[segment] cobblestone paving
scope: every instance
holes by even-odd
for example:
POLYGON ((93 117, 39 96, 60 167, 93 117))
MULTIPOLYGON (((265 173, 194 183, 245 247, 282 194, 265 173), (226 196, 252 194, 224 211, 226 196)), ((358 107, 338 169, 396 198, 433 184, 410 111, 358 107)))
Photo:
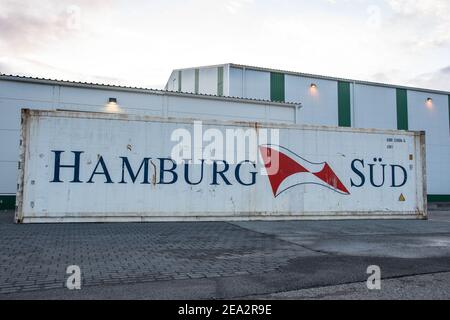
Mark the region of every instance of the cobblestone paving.
POLYGON ((169 223, 116 223, 94 224, 33 224, 17 225, 12 223, 13 216, 11 212, 0 212, 0 294, 49 289, 64 287, 67 278, 66 269, 68 265, 78 265, 81 269, 83 286, 132 283, 195 278, 220 277, 271 272, 287 264, 289 260, 303 255, 306 250, 300 246, 277 239, 272 236, 247 230, 235 225, 221 222, 169 223))

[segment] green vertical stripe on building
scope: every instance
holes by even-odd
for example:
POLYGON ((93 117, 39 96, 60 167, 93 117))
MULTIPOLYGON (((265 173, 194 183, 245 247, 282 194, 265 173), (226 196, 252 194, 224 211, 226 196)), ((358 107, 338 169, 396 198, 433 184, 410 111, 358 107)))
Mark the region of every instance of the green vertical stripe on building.
POLYGON ((218 67, 218 71, 217 88, 217 95, 219 96, 223 96, 223 91, 224 71, 224 67, 218 67))
POLYGON ((195 93, 198 94, 199 92, 199 69, 195 69, 195 93))
POLYGON ((408 111, 407 94, 407 90, 403 89, 397 89, 396 92, 397 114, 397 129, 402 130, 408 130, 408 111))
POLYGON ((182 90, 182 71, 180 71, 182 70, 178 71, 178 92, 181 92, 182 90))
POLYGON ((351 103, 350 84, 349 82, 339 81, 338 84, 338 126, 345 127, 351 127, 351 103))
POLYGON ((0 210, 13 210, 15 207, 15 202, 16 198, 15 195, 0 195, 0 210))
POLYGON ((285 102, 285 77, 283 73, 277 73, 271 72, 270 77, 270 93, 271 101, 285 102))

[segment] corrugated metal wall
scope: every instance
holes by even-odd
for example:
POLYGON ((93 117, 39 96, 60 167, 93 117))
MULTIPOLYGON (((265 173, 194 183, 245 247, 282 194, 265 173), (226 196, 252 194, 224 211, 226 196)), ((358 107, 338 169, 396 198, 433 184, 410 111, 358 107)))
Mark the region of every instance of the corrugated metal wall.
MULTIPOLYGON (((293 106, 274 105, 270 103, 254 103, 234 101, 223 99, 210 99, 191 96, 192 97, 113 90, 56 85, 0 80, 0 151, 0 209, 13 203, 12 197, 16 191, 19 142, 20 118, 20 109, 24 108, 53 110, 58 109, 105 112, 121 112, 134 114, 202 119, 216 119, 267 122, 295 123, 295 111, 293 106), (117 98, 118 106, 107 106, 109 97, 117 98)), ((214 78, 216 83, 218 76, 217 72, 210 70, 205 71, 199 70, 199 87, 203 84, 201 74, 214 78)), ((184 89, 194 89, 193 81, 191 86, 184 80, 195 77, 195 71, 184 73, 182 84, 184 89)), ((178 72, 173 72, 173 79, 173 86, 178 87, 178 72)), ((211 90, 217 90, 217 84, 207 87, 211 90)), ((222 89, 227 90, 228 86, 224 84, 222 89)), ((224 76, 229 74, 224 71, 224 76)))
POLYGON ((395 129, 397 129, 396 100, 396 90, 392 88, 387 88, 364 85, 356 85, 354 89, 353 116, 352 122, 354 127, 363 128, 395 129))
POLYGON ((408 126, 410 130, 423 130, 426 132, 427 164, 428 193, 435 195, 446 195, 450 194, 450 142, 448 97, 444 95, 432 94, 408 90, 407 94, 408 106, 408 126), (432 103, 426 103, 427 98, 432 98, 432 103))
POLYGON ((337 126, 338 110, 336 107, 337 96, 338 92, 337 91, 336 82, 327 80, 302 77, 298 77, 293 75, 285 75, 285 100, 288 102, 301 102, 302 107, 299 111, 299 119, 300 123, 319 125, 337 126), (311 84, 315 84, 321 90, 311 88, 311 84))
MULTIPOLYGON (((212 129, 218 135, 226 137, 229 132, 245 132, 256 137, 263 130, 278 130, 280 145, 263 143, 253 150, 265 160, 252 163, 241 162, 244 158, 236 158, 238 151, 220 146, 224 154, 214 153, 213 160, 207 154, 183 153, 196 163, 174 162, 172 148, 187 140, 171 139, 172 133, 182 128, 194 138, 196 129, 192 121, 179 119, 152 120, 134 115, 120 116, 102 113, 42 112, 34 110, 24 114, 26 131, 24 147, 21 154, 26 157, 21 176, 17 220, 21 222, 155 221, 242 220, 366 218, 422 218, 426 215, 423 188, 423 138, 420 133, 399 131, 373 130, 326 127, 302 127, 277 124, 254 127, 244 123, 215 121, 203 123, 203 130, 212 129), (355 174, 353 164, 360 159, 370 161, 374 153, 403 171, 395 173, 394 168, 377 185, 355 174), (72 163, 75 159, 72 150, 78 150, 77 170, 62 168, 61 163, 72 163), (219 176, 216 166, 207 160, 227 164, 219 176), (402 142, 392 148, 387 148, 389 138, 402 142), (124 158, 128 164, 128 174, 124 170, 124 158), (304 175, 304 168, 315 174, 304 175), (286 177, 286 171, 277 171, 278 167, 290 171, 286 177), (100 162, 104 170, 96 171, 100 162), (172 161, 170 168, 163 164, 172 161), (405 201, 399 201, 399 196, 405 197, 405 201), (194 183, 188 176, 196 177, 194 183)), ((251 152, 241 155, 249 161, 251 152)))
MULTIPOLYGON (((428 179, 428 191, 430 200, 443 200, 450 201, 450 95, 440 94, 378 85, 367 84, 304 76, 242 66, 230 65, 224 65, 229 72, 224 78, 224 83, 229 86, 229 91, 224 91, 224 95, 278 101, 302 103, 302 107, 299 111, 299 119, 300 123, 321 125, 348 126, 359 128, 370 128, 412 130, 422 130, 426 131, 427 149, 428 179), (427 102, 427 98, 432 98, 432 103, 427 102)), ((199 92, 204 92, 200 85, 199 92)))
MULTIPOLYGON (((211 67, 176 70, 172 73, 166 86, 167 90, 268 100, 302 103, 298 118, 300 123, 320 125, 349 126, 360 128, 374 128, 422 130, 426 131, 428 175, 428 192, 433 200, 450 200, 450 95, 373 85, 260 70, 226 64, 211 67), (432 103, 427 102, 427 98, 432 98, 432 103)), ((5 111, 0 118, 0 141, 5 149, 0 156, 0 173, 4 186, 15 185, 15 176, 9 173, 16 171, 17 152, 15 147, 18 142, 18 120, 20 107, 50 109, 60 106, 68 109, 87 110, 102 110, 106 97, 110 95, 111 91, 94 90, 23 83, 19 86, 11 82, 3 81, 0 87, 0 108, 5 111)), ((164 104, 161 97, 151 97, 147 94, 128 94, 117 92, 117 97, 121 105, 132 113, 142 114, 186 116, 193 115, 199 118, 219 117, 225 119, 237 119, 263 121, 267 119, 282 122, 294 122, 294 108, 268 108, 250 107, 242 108, 237 104, 232 106, 228 103, 221 108, 212 108, 209 101, 199 101, 195 99, 172 99, 162 111, 160 106, 164 104)), ((0 186, 0 195, 11 189, 0 186)))

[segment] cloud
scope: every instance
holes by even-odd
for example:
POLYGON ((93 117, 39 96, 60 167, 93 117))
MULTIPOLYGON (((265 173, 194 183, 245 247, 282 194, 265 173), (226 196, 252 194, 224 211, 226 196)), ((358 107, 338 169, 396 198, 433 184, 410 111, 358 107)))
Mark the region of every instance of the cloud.
MULTIPOLYGON (((18 0, 1 0, 0 5, 0 72, 9 74, 13 74, 91 82, 97 82, 115 84, 123 84, 120 78, 107 75, 98 75, 95 70, 80 69, 73 66, 87 54, 80 49, 84 39, 94 38, 93 34, 97 32, 97 28, 92 28, 90 14, 105 16, 107 3, 97 0, 60 0, 56 1, 42 0, 35 4, 28 1, 18 0), (59 55, 54 53, 59 51, 59 55), (58 59, 53 58, 58 55, 58 59)), ((89 61, 83 60, 84 65, 89 61)))
POLYGON ((439 18, 445 18, 449 11, 450 7, 448 0, 390 0, 385 0, 387 3, 395 12, 408 16, 415 15, 413 16, 422 15, 433 16, 439 18))
POLYGON ((253 0, 228 0, 224 2, 225 7, 231 14, 235 14, 246 6, 252 4, 253 2, 253 0))
POLYGON ((9 74, 11 70, 9 68, 8 64, 4 63, 5 62, 0 61, 0 73, 5 74, 9 74))
POLYGON ((441 69, 440 72, 444 74, 450 74, 450 64, 449 66, 441 69))
POLYGON ((450 91, 450 65, 439 69, 433 72, 425 73, 418 75, 414 78, 409 81, 409 84, 420 87, 429 88, 446 91, 450 91))
POLYGON ((450 44, 450 0, 383 0, 377 1, 355 0, 326 0, 326 2, 336 5, 338 4, 347 5, 351 4, 354 8, 364 8, 360 11, 365 11, 370 14, 367 18, 369 23, 375 18, 377 18, 376 26, 384 33, 386 37, 391 34, 406 46, 410 46, 415 50, 427 49, 437 47, 444 47, 450 44))
POLYGON ((409 78, 398 69, 392 69, 370 75, 367 79, 371 81, 389 84, 398 85, 406 85, 414 87, 427 88, 427 89, 447 91, 450 92, 450 64, 449 66, 443 67, 431 72, 427 72, 413 75, 409 78))
POLYGON ((36 60, 25 58, 10 58, 4 59, 0 58, 0 73, 7 74, 25 76, 32 76, 41 77, 60 80, 79 81, 81 82, 96 83, 127 86, 128 84, 122 79, 114 77, 74 71, 69 68, 61 68, 36 60), (28 71, 33 69, 33 72, 28 71))
POLYGON ((372 81, 387 84, 396 84, 396 79, 398 79, 399 75, 399 70, 391 69, 390 70, 386 70, 382 72, 378 72, 374 74, 369 76, 369 80, 372 81))
POLYGON ((67 0, 56 1, 44 0, 39 1, 39 4, 21 0, 2 0, 0 3, 0 43, 3 47, 7 46, 8 50, 12 50, 16 53, 20 53, 26 51, 38 50, 43 47, 47 47, 49 44, 72 37, 76 35, 84 7, 88 8, 92 10, 96 9, 101 5, 101 1, 97 0, 88 1, 84 0, 71 1, 67 0))
POLYGON ((397 20, 398 26, 403 25, 409 27, 410 42, 420 48, 439 47, 445 46, 450 44, 450 1, 446 0, 385 0, 396 16, 393 21, 397 20))
POLYGON ((232 62, 351 78, 403 84, 447 64, 449 53, 449 1, 367 0, 280 1, 276 3, 250 0, 224 0, 219 2, 207 0, 147 1, 103 0, 43 0, 36 2, 20 0, 0 0, 0 71, 44 77, 134 85, 162 87, 173 68, 232 62))

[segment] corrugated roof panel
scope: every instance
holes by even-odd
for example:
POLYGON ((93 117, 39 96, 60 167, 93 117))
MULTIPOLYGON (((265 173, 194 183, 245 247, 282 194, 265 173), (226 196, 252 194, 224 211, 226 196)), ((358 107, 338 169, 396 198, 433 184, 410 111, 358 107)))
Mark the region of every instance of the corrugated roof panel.
POLYGON ((146 93, 160 94, 164 95, 165 94, 176 96, 196 97, 222 100, 235 101, 246 103, 253 103, 279 105, 287 105, 291 106, 298 105, 301 103, 283 102, 275 102, 267 100, 248 98, 221 96, 209 94, 171 91, 169 90, 155 89, 140 87, 122 86, 110 84, 94 83, 54 79, 24 76, 5 74, 0 74, 0 80, 21 81, 57 85, 81 87, 87 87, 99 89, 113 90, 130 91, 146 93))

